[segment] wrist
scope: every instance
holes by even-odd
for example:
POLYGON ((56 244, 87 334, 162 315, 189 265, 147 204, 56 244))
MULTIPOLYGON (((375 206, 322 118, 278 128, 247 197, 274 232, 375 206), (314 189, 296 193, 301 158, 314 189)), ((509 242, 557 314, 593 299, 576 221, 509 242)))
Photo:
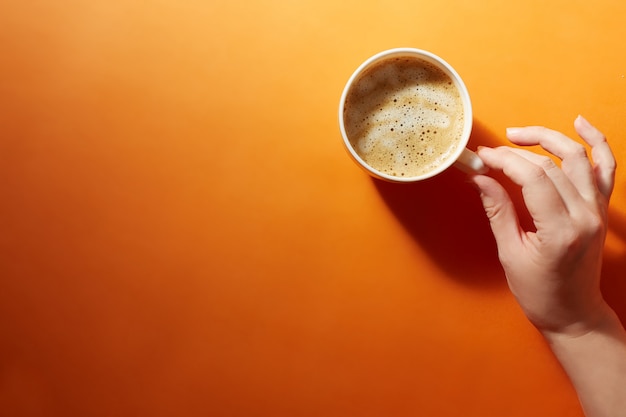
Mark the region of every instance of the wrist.
POLYGON ((543 332, 550 348, 570 379, 577 393, 586 416, 617 416, 626 408, 626 383, 626 332, 619 318, 607 304, 606 308, 592 319, 584 324, 580 323, 555 331, 543 332))
POLYGON ((621 322, 611 307, 603 300, 596 308, 592 309, 581 319, 556 328, 544 328, 538 327, 538 329, 545 339, 550 343, 560 340, 567 339, 576 339, 592 333, 605 332, 611 333, 613 329, 622 329, 621 322))

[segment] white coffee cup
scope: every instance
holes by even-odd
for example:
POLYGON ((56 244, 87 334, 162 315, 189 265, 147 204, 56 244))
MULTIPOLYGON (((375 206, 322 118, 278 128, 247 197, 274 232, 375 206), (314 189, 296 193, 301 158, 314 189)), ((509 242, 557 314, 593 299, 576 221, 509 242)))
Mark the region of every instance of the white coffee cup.
POLYGON ((471 101, 467 88, 458 73, 443 59, 430 52, 413 48, 396 48, 381 52, 369 58, 359 66, 349 79, 343 91, 339 107, 339 124, 345 147, 354 161, 374 177, 388 181, 401 183, 414 182, 430 178, 444 171, 450 167, 454 166, 466 172, 484 173, 487 169, 480 158, 473 152, 466 147, 468 143, 472 129, 473 118, 471 101), (456 146, 444 159, 431 169, 418 175, 408 176, 393 175, 371 166, 355 149, 348 135, 345 123, 346 102, 348 94, 355 83, 366 70, 379 63, 397 57, 415 57, 427 62, 439 69, 448 76, 458 91, 462 102, 463 112, 462 131, 459 126, 459 135, 456 146))

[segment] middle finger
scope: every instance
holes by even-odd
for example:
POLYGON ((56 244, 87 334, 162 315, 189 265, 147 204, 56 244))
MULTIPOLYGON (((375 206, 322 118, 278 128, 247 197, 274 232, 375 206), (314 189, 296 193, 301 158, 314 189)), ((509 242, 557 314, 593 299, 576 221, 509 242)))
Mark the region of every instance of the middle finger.
POLYGON ((511 129, 507 131, 508 138, 515 144, 527 146, 539 145, 544 149, 559 158, 562 162, 561 166, 564 173, 567 176, 583 198, 588 201, 594 200, 596 196, 597 190, 593 174, 593 170, 584 146, 561 133, 544 127, 536 126, 511 129))
POLYGON ((583 200, 578 190, 563 171, 548 157, 531 152, 527 150, 516 148, 509 148, 510 151, 524 158, 530 162, 542 168, 554 184, 557 191, 560 195, 566 207, 570 213, 574 212, 581 204, 583 200))

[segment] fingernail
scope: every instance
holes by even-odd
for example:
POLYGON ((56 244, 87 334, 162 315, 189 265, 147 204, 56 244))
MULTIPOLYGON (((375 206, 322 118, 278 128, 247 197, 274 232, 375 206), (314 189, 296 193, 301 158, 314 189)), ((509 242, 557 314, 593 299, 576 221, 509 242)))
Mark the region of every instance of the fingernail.
POLYGON ((578 115, 577 120, 578 118, 578 121, 588 126, 592 126, 591 125, 588 120, 583 117, 582 115, 578 115))
POLYGON ((509 127, 511 128, 507 128, 506 131, 507 136, 514 136, 520 133, 522 129, 523 128, 513 127, 509 127))

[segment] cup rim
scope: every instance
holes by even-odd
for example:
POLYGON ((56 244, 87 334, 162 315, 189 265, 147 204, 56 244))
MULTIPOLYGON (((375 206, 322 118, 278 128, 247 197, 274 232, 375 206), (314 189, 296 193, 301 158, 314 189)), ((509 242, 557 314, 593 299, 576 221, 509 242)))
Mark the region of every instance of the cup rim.
POLYGON ((339 111, 339 123, 344 145, 351 157, 372 176, 392 182, 408 183, 424 180, 438 175, 453 165, 459 158, 468 144, 472 129, 473 120, 472 105, 468 89, 459 74, 449 63, 439 56, 429 51, 417 48, 403 47, 389 49, 379 52, 365 60, 352 74, 345 85, 341 97, 339 111), (393 56, 408 56, 419 57, 443 70, 454 82, 460 93, 463 104, 464 116, 464 123, 462 135, 457 149, 441 164, 436 169, 420 175, 409 177, 400 177, 391 175, 378 170, 366 163, 354 149, 347 135, 344 122, 344 116, 345 102, 350 88, 359 75, 366 69, 379 60, 393 56))

